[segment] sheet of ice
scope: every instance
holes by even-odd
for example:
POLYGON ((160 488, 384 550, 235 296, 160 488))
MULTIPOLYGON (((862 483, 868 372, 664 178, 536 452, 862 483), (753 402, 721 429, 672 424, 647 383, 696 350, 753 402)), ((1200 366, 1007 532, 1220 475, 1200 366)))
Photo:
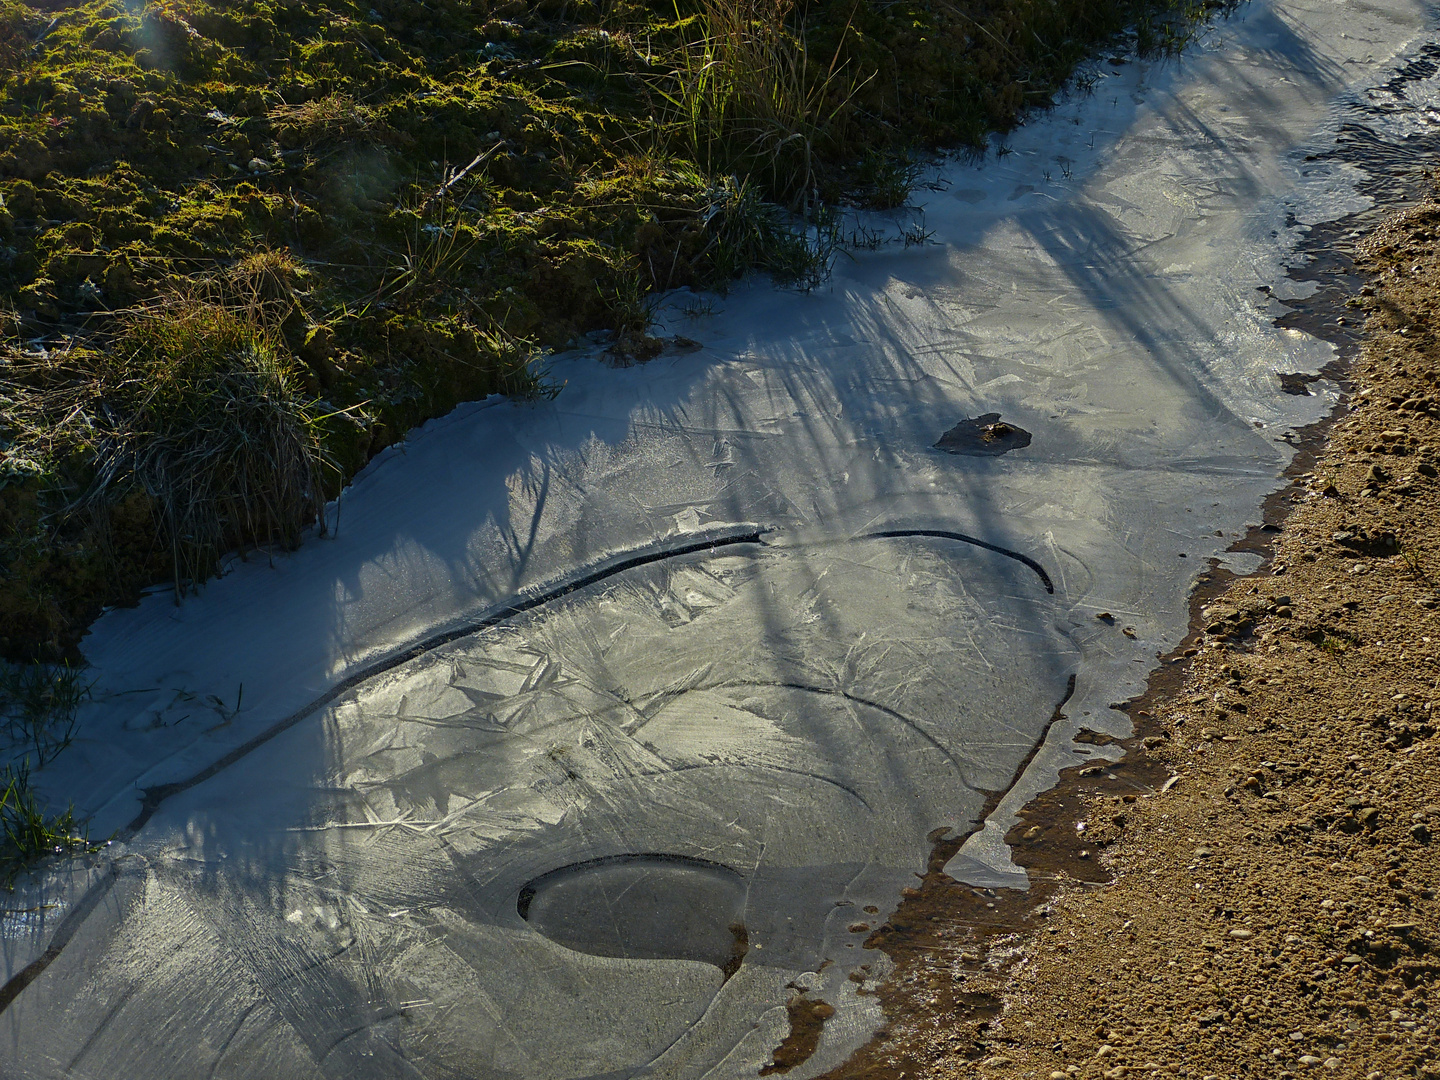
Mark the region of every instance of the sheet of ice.
POLYGON ((674 297, 664 318, 704 348, 617 372, 582 354, 556 360, 566 390, 552 403, 466 405, 376 460, 346 494, 338 538, 240 565, 178 608, 162 594, 104 617, 84 645, 100 679, 75 746, 42 779, 110 830, 134 817, 145 789, 180 783, 132 842, 65 879, 36 883, 24 903, 74 916, 17 921, 5 938, 8 975, 63 938, 3 1014, 5 1075, 130 1076, 753 1077, 787 1031, 785 1004, 800 986, 838 1008, 799 1080, 833 1067, 876 1029, 883 958, 860 945, 924 862, 937 830, 973 833, 950 870, 980 884, 1025 884, 1001 841, 1015 810, 1076 758, 1077 727, 1124 733, 1125 718, 1106 705, 1133 692, 1184 627, 1191 580, 1252 521, 1292 453, 1285 434, 1322 414, 1330 399, 1281 394, 1275 372, 1317 371, 1329 346, 1274 326, 1261 285, 1279 286, 1304 227, 1357 209, 1354 171, 1302 161, 1425 24, 1425 8, 1398 0, 1282 0, 1251 4, 1180 61, 1102 69, 1097 86, 1011 136, 1005 156, 939 168, 922 200, 931 242, 842 258, 831 287, 805 296, 749 282, 694 319, 674 297), (1030 445, 992 457, 943 454, 932 444, 963 419, 993 412, 1032 435, 1030 445), (267 740, 258 737, 369 665, 386 667, 267 740), (722 534, 737 542, 701 551, 686 539, 722 534), (444 643, 389 663, 450 628, 444 643))

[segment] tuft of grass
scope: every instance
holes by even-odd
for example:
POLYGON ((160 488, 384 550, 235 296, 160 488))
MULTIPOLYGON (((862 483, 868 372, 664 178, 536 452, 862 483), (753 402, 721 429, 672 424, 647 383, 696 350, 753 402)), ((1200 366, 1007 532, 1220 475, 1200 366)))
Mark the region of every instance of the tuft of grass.
POLYGON ((656 300, 648 291, 637 261, 629 260, 613 266, 608 283, 596 286, 609 319, 612 341, 608 353, 621 365, 649 361, 663 350, 663 342, 649 333, 655 319, 656 300))
POLYGON ((87 829, 75 819, 72 806, 59 815, 49 815, 41 805, 31 783, 28 762, 0 770, 0 883, 7 889, 13 889, 16 877, 41 860, 54 855, 75 855, 97 850, 89 839, 87 829))
POLYGON ((270 109, 267 116, 280 142, 286 146, 308 149, 376 135, 373 110, 359 105, 351 94, 332 92, 316 99, 296 104, 281 104, 270 109))
POLYGON ((813 58, 804 17, 796 17, 796 0, 701 0, 699 14, 681 22, 698 33, 677 48, 671 71, 651 81, 662 107, 662 126, 672 142, 711 175, 731 173, 763 181, 768 194, 802 211, 810 208, 817 191, 817 154, 841 143, 852 98, 872 76, 860 77, 842 54, 848 22, 828 59, 813 58))
POLYGON ((285 350, 256 323, 219 304, 182 297, 149 308, 133 319, 97 369, 101 407, 94 418, 96 473, 74 508, 103 508, 139 489, 150 499, 173 561, 177 597, 210 574, 217 557, 230 546, 256 541, 295 546, 304 527, 316 522, 324 532, 324 473, 331 465, 322 445, 322 407, 303 394, 285 350))
POLYGON ((1401 542, 1399 553, 1404 566, 1410 574, 1418 580, 1428 582, 1430 577, 1426 567, 1423 551, 1401 542))
POLYGON ((39 765, 43 766, 71 744, 79 705, 88 698, 93 684, 84 681, 83 672, 68 665, 25 664, 13 665, 0 663, 0 706, 13 746, 24 748, 27 756, 32 750, 39 765))
POLYGON ((867 209, 880 210, 896 209, 906 204, 920 175, 920 165, 913 155, 900 152, 888 152, 882 149, 872 149, 863 157, 857 173, 857 187, 854 196, 856 202, 867 209))
POLYGON ((700 256, 714 267, 715 284, 720 288, 746 270, 756 268, 769 272, 780 282, 810 289, 827 279, 835 248, 826 219, 808 231, 774 203, 764 199, 752 180, 723 175, 710 187, 700 217, 708 241, 700 256))
MULTIPOLYGON (((69 479, 75 490, 55 516, 67 521, 85 517, 96 524, 101 543, 113 510, 134 495, 143 496, 171 563, 177 598, 212 572, 217 557, 229 548, 250 543, 296 544, 304 527, 316 522, 324 531, 325 475, 333 466, 322 441, 328 409, 304 393, 295 374, 295 362, 269 324, 291 309, 291 267, 284 259, 260 252, 231 269, 222 279, 206 281, 125 315, 111 350, 80 350, 57 355, 14 356, 0 377, 10 441, 4 452, 7 473, 23 472, 23 463, 81 459, 83 482, 69 479), (233 298, 227 305, 212 298, 218 290, 233 298)), ((50 476, 51 486, 67 482, 50 476)))

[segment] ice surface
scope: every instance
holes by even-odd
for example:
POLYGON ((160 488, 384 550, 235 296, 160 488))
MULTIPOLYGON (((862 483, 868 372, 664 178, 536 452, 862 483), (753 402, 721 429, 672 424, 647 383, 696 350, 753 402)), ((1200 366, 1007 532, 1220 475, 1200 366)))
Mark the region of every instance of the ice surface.
POLYGON ((345 494, 338 537, 239 565, 178 608, 163 594, 103 617, 84 646, 100 680, 74 747, 40 778, 108 831, 135 817, 146 791, 175 785, 133 840, 20 893, 4 927, 7 974, 35 965, 3 1014, 6 1077, 753 1077, 785 1034, 792 985, 836 1006, 815 1056, 789 1076, 818 1076, 870 1037, 882 1018, 851 972, 883 977, 885 960, 861 944, 924 864, 937 830, 970 833, 950 872, 980 885, 1025 885, 1002 840, 1016 809, 1074 760, 1077 727, 1125 734, 1127 719, 1106 706, 1138 690, 1158 655, 1183 635, 1191 581, 1251 523, 1293 452, 1286 435, 1331 407, 1333 387, 1310 397, 1281 393, 1277 372, 1316 372, 1332 355, 1324 343, 1274 326, 1263 284, 1279 291, 1305 228, 1362 207, 1355 168, 1303 160, 1359 108, 1411 128, 1432 123, 1427 82, 1403 111, 1382 84, 1428 18, 1420 4, 1290 0, 1249 5, 1178 62, 1127 64, 1010 137, 1006 156, 937 168, 919 197, 932 243, 854 253, 813 296, 747 283, 698 318, 675 296, 662 317, 704 348, 616 372, 579 353, 555 361, 566 390, 552 403, 465 405, 379 458, 345 494), (1032 438, 999 456, 947 455, 934 443, 965 420, 993 413, 1032 438))

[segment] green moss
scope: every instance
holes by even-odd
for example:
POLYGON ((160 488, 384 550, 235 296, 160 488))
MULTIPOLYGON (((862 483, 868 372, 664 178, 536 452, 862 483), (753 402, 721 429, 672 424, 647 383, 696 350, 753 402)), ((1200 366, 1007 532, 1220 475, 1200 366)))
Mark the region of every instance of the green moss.
MULTIPOLYGON (((0 399, 0 652, 51 659, 69 650, 101 605, 125 601, 166 573, 203 578, 219 544, 264 540, 268 513, 227 512, 196 551, 179 559, 164 500, 139 481, 84 500, 106 460, 99 440, 45 411, 89 388, 116 395, 115 371, 132 370, 153 311, 186 297, 243 322, 261 311, 265 362, 282 375, 298 417, 328 415, 317 452, 341 466, 331 486, 411 427, 472 397, 539 392, 538 356, 598 327, 615 331, 617 353, 641 360, 655 347, 646 333, 648 291, 685 285, 718 288, 753 268, 805 285, 824 273, 825 256, 797 232, 793 211, 819 222, 838 201, 893 206, 907 196, 914 153, 926 147, 976 145, 1050 98, 1078 60, 1131 24, 1156 48, 1176 43, 1193 11, 1178 0, 816 0, 797 6, 784 0, 359 0, 96 0, 45 11, 0 0, 0 399), (236 272, 268 257, 294 269, 284 281, 236 272)), ((289 505, 281 533, 291 539, 320 496, 289 505)), ((227 377, 194 383, 222 396, 227 377)), ((195 416, 177 399, 170 423, 195 416)), ((85 417, 108 415, 87 397, 85 417)))

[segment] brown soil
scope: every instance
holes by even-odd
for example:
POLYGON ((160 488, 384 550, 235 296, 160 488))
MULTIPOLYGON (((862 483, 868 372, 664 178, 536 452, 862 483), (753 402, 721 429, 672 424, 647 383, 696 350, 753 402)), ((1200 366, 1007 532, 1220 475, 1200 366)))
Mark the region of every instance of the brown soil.
POLYGON ((1440 343, 1430 317, 1440 292, 1440 203, 1429 202, 1386 223, 1364 244, 1362 266, 1376 276, 1351 303, 1368 314, 1350 410, 1290 472, 1295 483, 1267 504, 1267 527, 1249 538, 1274 556, 1265 572, 1245 579, 1212 572, 1197 589, 1195 630, 1157 672, 1145 697, 1126 706, 1137 727, 1122 763, 1068 771, 1057 788, 1034 802, 1009 838, 1034 884, 1027 894, 974 891, 932 873, 903 901, 897 920, 927 922, 925 957, 896 956, 900 970, 881 994, 892 1020, 886 1032, 833 1076, 878 1078, 1175 1076, 1214 1079, 1239 1076, 1440 1077, 1440 1034, 1432 998, 1440 961, 1440 765, 1432 706, 1440 713, 1440 389, 1440 343))

